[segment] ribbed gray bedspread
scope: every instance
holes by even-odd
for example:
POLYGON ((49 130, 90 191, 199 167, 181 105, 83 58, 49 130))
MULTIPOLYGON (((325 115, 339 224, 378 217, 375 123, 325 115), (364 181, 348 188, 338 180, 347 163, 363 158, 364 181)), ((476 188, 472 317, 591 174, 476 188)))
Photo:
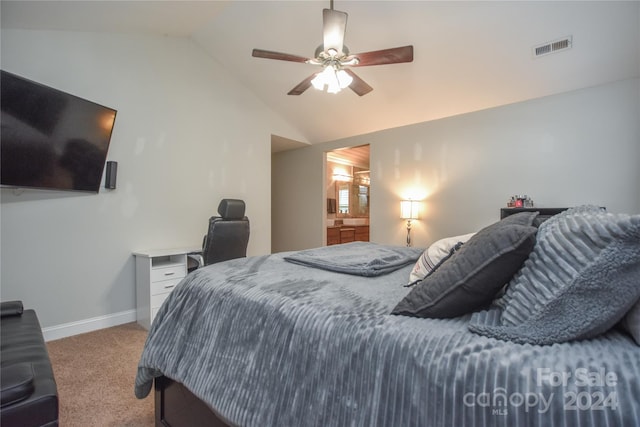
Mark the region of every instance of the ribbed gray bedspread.
POLYGON ((232 425, 244 426, 426 426, 637 426, 640 419, 640 349, 627 335, 614 331, 592 340, 545 346, 522 345, 477 335, 467 330, 468 317, 445 320, 393 316, 388 314, 410 289, 402 287, 408 280, 411 264, 387 275, 368 278, 304 267, 284 261, 285 253, 215 264, 192 272, 171 294, 154 321, 141 357, 135 384, 135 395, 141 399, 151 392, 153 377, 164 375, 182 383, 232 425))

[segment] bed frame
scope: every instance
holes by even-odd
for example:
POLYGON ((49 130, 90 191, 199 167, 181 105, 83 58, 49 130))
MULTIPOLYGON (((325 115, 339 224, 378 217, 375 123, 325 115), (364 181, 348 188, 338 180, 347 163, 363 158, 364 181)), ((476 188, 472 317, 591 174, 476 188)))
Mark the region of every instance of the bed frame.
POLYGON ((164 376, 155 378, 155 427, 190 427, 197 426, 220 427, 231 427, 231 425, 222 420, 209 406, 193 394, 182 384, 164 376))

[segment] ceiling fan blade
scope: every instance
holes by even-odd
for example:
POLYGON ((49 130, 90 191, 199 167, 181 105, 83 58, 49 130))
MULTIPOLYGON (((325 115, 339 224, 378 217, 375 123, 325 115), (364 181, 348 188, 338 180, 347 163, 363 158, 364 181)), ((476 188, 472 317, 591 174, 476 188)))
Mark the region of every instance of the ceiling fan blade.
POLYGON ((354 64, 351 66, 366 66, 413 62, 413 45, 400 47, 362 53, 351 55, 346 59, 348 60, 354 57, 359 59, 358 64, 354 64))
POLYGON ((353 80, 349 86, 357 95, 362 96, 372 91, 374 89, 370 86, 363 80, 352 71, 347 68, 343 70, 353 78, 353 80))
POLYGON ((335 49, 337 55, 340 56, 342 54, 347 21, 347 13, 330 9, 323 9, 323 47, 325 52, 327 52, 331 49, 335 49))
POLYGON ((295 87, 288 92, 288 95, 300 95, 305 91, 312 85, 311 80, 316 77, 316 75, 320 73, 314 73, 301 82, 295 87))
POLYGON ((254 57, 279 60, 304 63, 309 59, 300 56, 283 53, 258 49, 253 49, 252 54, 253 58, 254 57))

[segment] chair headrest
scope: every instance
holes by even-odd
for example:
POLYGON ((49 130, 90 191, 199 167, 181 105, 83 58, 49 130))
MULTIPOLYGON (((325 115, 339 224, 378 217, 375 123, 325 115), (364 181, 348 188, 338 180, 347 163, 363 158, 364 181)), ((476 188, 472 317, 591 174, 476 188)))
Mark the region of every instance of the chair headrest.
POLYGON ((223 219, 231 220, 244 218, 245 214, 245 203, 243 200, 235 199, 222 199, 218 207, 218 212, 223 219))

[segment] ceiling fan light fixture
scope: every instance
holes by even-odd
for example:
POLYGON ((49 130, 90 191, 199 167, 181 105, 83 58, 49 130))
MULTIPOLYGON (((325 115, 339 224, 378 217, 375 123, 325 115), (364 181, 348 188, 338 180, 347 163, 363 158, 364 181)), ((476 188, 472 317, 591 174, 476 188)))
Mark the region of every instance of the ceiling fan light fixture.
POLYGON ((325 65, 324 70, 316 75, 311 81, 311 83, 316 90, 324 90, 326 88, 328 93, 337 93, 350 85, 353 79, 348 73, 341 69, 337 69, 334 65, 325 65))
POLYGON ((325 84, 324 79, 320 76, 322 76, 322 73, 320 73, 316 75, 316 77, 311 80, 311 82, 313 86, 316 90, 323 90, 325 86, 325 84))
POLYGON ((338 80, 340 88, 343 89, 347 87, 352 83, 353 79, 347 72, 341 69, 336 72, 336 76, 338 80))

